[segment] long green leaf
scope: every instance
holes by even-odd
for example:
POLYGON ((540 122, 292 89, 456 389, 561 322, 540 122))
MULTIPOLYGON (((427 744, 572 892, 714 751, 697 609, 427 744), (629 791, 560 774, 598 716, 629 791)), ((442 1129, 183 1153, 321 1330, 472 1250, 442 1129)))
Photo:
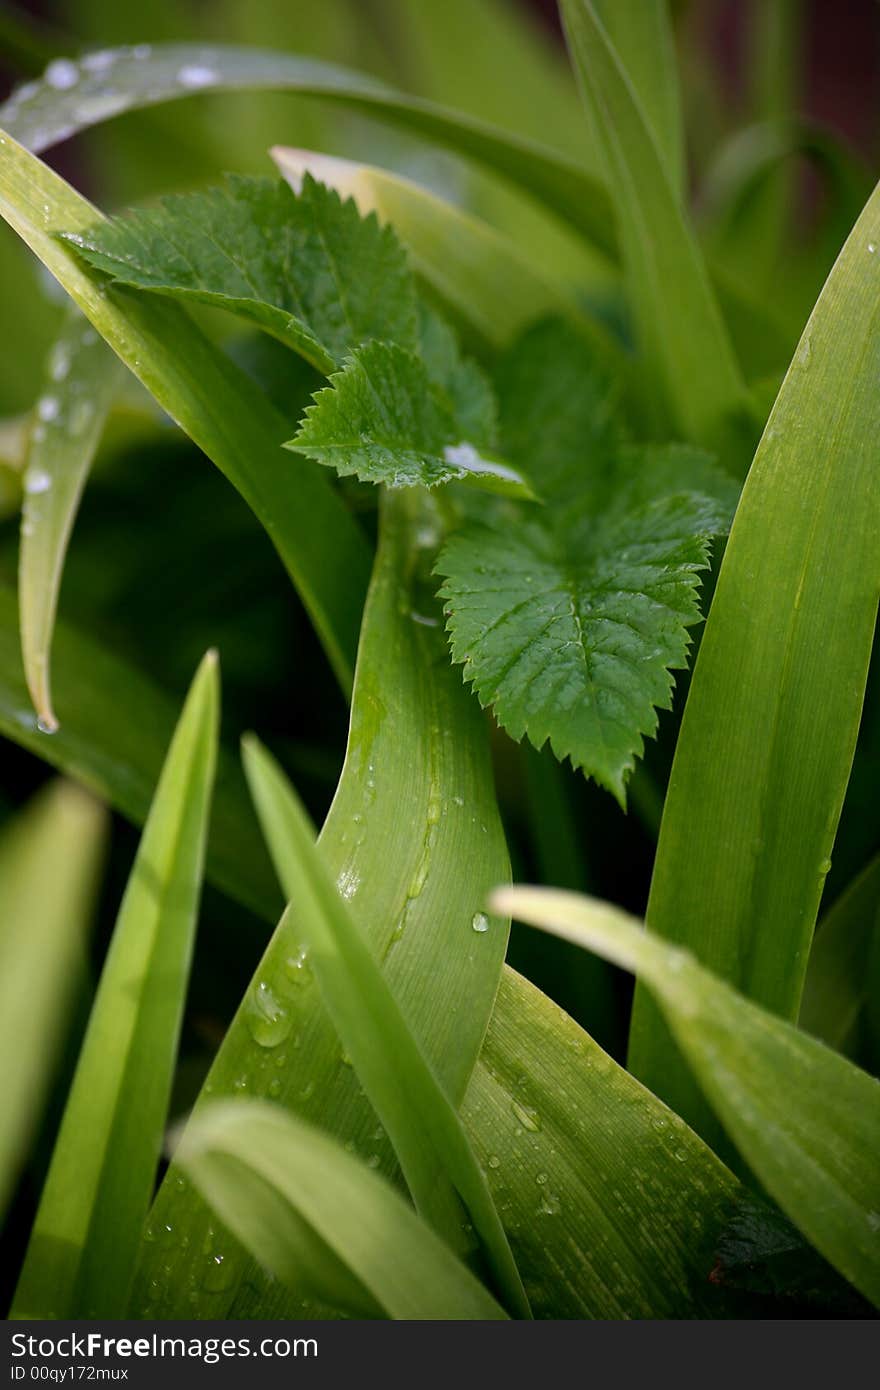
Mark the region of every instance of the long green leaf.
POLYGON ((14 1318, 116 1316, 125 1308, 137 1247, 152 1193, 170 1094, 194 938, 216 754, 219 697, 216 656, 209 653, 197 674, 170 746, 116 924, 60 1130, 13 1305, 14 1318))
MULTIPOLYGON (((17 605, 14 593, 0 585, 0 733, 89 788, 135 824, 143 825, 179 708, 141 672, 102 645, 61 621, 54 636, 54 668, 61 727, 52 737, 39 730, 21 670, 17 605)), ((221 749, 207 860, 208 877, 219 887, 267 921, 275 920, 282 904, 269 859, 250 812, 248 795, 237 759, 221 749)))
POLYGON ((21 814, 4 824, 0 844, 0 1052, 3 1058, 4 1091, 0 1119, 0 1218, 4 1213, 41 1114, 66 1027, 76 985, 85 983, 85 949, 105 837, 105 816, 98 802, 71 784, 58 781, 39 793, 21 814))
POLYGON ((674 39, 666 0, 595 0, 595 11, 605 30, 641 108, 673 190, 682 196, 686 169, 683 124, 674 39))
POLYGON ((869 997, 871 981, 869 966, 873 938, 880 928, 880 856, 876 856, 839 897, 819 923, 810 953, 800 1010, 799 1026, 837 1050, 851 1056, 858 1043, 859 1025, 869 997))
POLYGON ((828 1260, 869 1299, 880 1304, 880 1083, 790 1024, 759 1008, 701 967, 691 955, 642 930, 639 922, 607 904, 556 890, 505 888, 493 895, 492 906, 595 951, 624 968, 638 973, 656 998, 681 1051, 743 1157, 771 1196, 828 1260))
MULTIPOLYGON (((669 783, 647 914, 650 929, 695 950, 703 964, 775 1013, 797 1017, 809 948, 855 747, 874 632, 880 582, 876 541, 880 520, 875 441, 880 433, 880 331, 880 189, 876 190, 847 242, 807 326, 763 436, 735 519, 697 661, 669 783)), ((636 1074, 702 1131, 712 1132, 705 1108, 649 1000, 637 989, 629 1060, 636 1074)))
MULTIPOLYGON (((364 623, 345 769, 320 840, 321 851, 356 923, 383 964, 384 975, 435 1076, 455 1106, 461 1101, 484 1036, 506 947, 508 924, 483 919, 480 906, 493 881, 509 874, 506 848, 494 801, 485 732, 479 711, 450 667, 430 570, 438 539, 433 516, 416 494, 400 493, 385 499, 380 549, 364 623), (381 873, 365 871, 378 860, 381 873)), ((283 919, 211 1070, 205 1094, 269 1097, 318 1124, 388 1173, 397 1174, 393 1151, 325 1012, 303 945, 294 904, 283 919)), ((282 1289, 267 1284, 228 1237, 214 1236, 214 1252, 223 1258, 205 1287, 203 1247, 212 1224, 210 1215, 190 1191, 179 1192, 172 1169, 151 1217, 157 1241, 145 1243, 132 1310, 150 1315, 194 1314, 181 1291, 194 1278, 199 1316, 243 1316, 295 1310, 282 1289), (169 1245, 160 1235, 167 1225, 175 1232, 169 1245)))
POLYGON ((143 296, 106 294, 95 278, 55 235, 93 227, 101 215, 60 178, 8 136, 0 135, 0 213, 35 252, 105 339, 167 411, 228 477, 261 521, 302 597, 344 689, 350 686, 364 591, 368 577, 369 549, 359 527, 318 470, 286 467, 279 447, 290 430, 256 385, 213 346, 177 305, 143 296))
POLYGON ((64 560, 81 493, 122 375, 120 365, 82 315, 72 308, 50 354, 46 382, 36 407, 36 421, 30 432, 24 480, 19 575, 19 597, 23 661, 28 687, 43 730, 57 731, 50 686, 50 650, 64 560))
POLYGON ((546 147, 486 123, 401 92, 373 78, 320 60, 265 50, 216 45, 168 44, 109 50, 48 70, 43 81, 23 94, 14 94, 0 111, 0 124, 36 152, 120 113, 203 92, 260 89, 290 90, 340 103, 403 126, 497 170, 571 222, 601 249, 610 253, 614 243, 611 212, 605 188, 574 161, 546 147))
POLYGON ((563 0, 561 9, 572 54, 587 105, 603 140, 617 212, 625 268, 630 281, 631 305, 645 358, 656 380, 663 413, 687 439, 719 449, 731 467, 742 473, 748 461, 742 434, 747 401, 745 387, 679 195, 671 183, 654 136, 635 91, 591 0, 563 0))
POLYGON ((208 1106, 189 1126, 174 1158, 255 1258, 277 1277, 298 1287, 305 1272, 312 1287, 325 1287, 328 1300, 338 1296, 346 1281, 354 1284, 352 1303, 361 1316, 385 1316, 397 1319, 503 1320, 505 1312, 469 1271, 419 1218, 394 1188, 318 1130, 266 1103, 237 1101, 208 1106), (304 1224, 313 1240, 304 1237, 304 1224))
POLYGON ((495 1285, 512 1313, 529 1317, 528 1303, 482 1172, 477 1165, 454 1108, 423 1055, 374 956, 346 908, 345 902, 314 844, 314 836, 304 809, 280 769, 254 739, 244 744, 245 765, 260 820, 287 896, 296 906, 296 918, 328 1012, 362 1084, 391 1141, 417 1209, 453 1247, 463 1253, 471 1248, 466 1217, 471 1221, 495 1285))

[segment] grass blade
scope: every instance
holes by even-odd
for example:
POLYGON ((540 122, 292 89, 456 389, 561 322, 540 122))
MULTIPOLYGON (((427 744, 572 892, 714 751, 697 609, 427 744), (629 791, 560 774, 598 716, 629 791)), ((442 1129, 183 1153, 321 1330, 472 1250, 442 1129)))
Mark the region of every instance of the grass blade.
POLYGON ((278 1108, 261 1103, 239 1101, 206 1107, 188 1128, 174 1158, 224 1221, 258 1260, 278 1278, 298 1287, 304 1272, 311 1287, 326 1288, 326 1301, 340 1303, 340 1288, 350 1285, 349 1304, 357 1316, 385 1316, 397 1319, 502 1319, 506 1314, 470 1272, 414 1213, 408 1203, 384 1180, 346 1153, 339 1144, 278 1108), (303 1225, 312 1239, 304 1238, 303 1225))
POLYGON ((117 1316, 125 1306, 137 1246, 153 1189, 169 1099, 194 937, 216 753, 219 696, 215 654, 208 654, 198 671, 172 741, 116 924, 34 1226, 13 1307, 14 1318, 117 1316))
MULTIPOLYGON (((345 769, 320 840, 321 853, 355 921, 382 963, 383 973, 435 1077, 456 1107, 467 1086, 488 1024, 507 941, 507 924, 479 916, 492 882, 509 875, 507 852, 495 803, 484 722, 449 664, 431 570, 437 542, 434 517, 415 493, 384 498, 380 548, 364 622, 345 769)), ((304 952, 295 909, 289 909, 274 936, 207 1079, 206 1096, 267 1096, 330 1132, 383 1172, 400 1178, 392 1148, 340 1047, 304 952)), ((192 1304, 174 1293, 192 1278, 199 1293, 198 1316, 300 1315, 279 1287, 267 1283, 230 1240, 215 1239, 215 1252, 223 1256, 222 1278, 206 1281, 203 1249, 212 1217, 191 1191, 179 1192, 173 1171, 161 1189, 151 1220, 159 1239, 144 1244, 132 1311, 150 1316, 195 1315, 192 1304), (166 1224, 176 1231, 172 1249, 160 1237, 166 1224), (172 1280, 162 1274, 166 1263, 175 1271, 172 1280)))
MULTIPOLYGON (((880 360, 880 189, 876 190, 846 244, 806 328, 767 425, 735 519, 695 668, 669 784, 647 914, 650 929, 699 953, 702 964, 775 1013, 797 1018, 809 948, 855 747, 872 646, 880 585, 876 539, 880 518, 874 442, 880 432, 880 399, 876 389, 880 360)), ((649 999, 637 988, 629 1059, 636 1074, 699 1129, 712 1124, 649 999)))
POLYGON ((0 123, 25 145, 37 152, 120 113, 204 92, 269 89, 295 91, 345 105, 400 125, 482 163, 504 175, 571 222, 603 251, 613 251, 612 213, 604 187, 574 161, 543 146, 476 119, 398 91, 374 78, 316 59, 266 50, 218 45, 166 44, 149 47, 108 50, 98 70, 88 54, 70 69, 76 80, 63 90, 44 80, 24 98, 13 96, 0 110, 0 123))
POLYGON ((244 745, 245 766, 262 826, 287 895, 296 906, 296 917, 329 1014, 361 1082, 392 1143, 417 1210, 460 1254, 469 1250, 463 1227, 470 1219, 497 1288, 512 1314, 529 1317, 528 1304, 483 1174, 476 1163, 453 1106, 424 1057, 374 957, 346 909, 344 902, 316 848, 308 820, 291 786, 255 739, 244 745))
POLYGON ((58 726, 52 703, 50 683, 50 651, 65 555, 80 498, 107 416, 123 375, 116 359, 78 311, 71 309, 51 351, 44 391, 37 404, 37 420, 30 433, 24 481, 19 572, 19 596, 22 654, 28 687, 43 731, 54 733, 58 726))
POLYGON ((850 1057, 858 1046, 861 1018, 869 999, 871 979, 869 971, 872 943, 880 928, 880 856, 876 856, 839 897, 820 922, 811 949, 800 1010, 799 1027, 850 1057))
POLYGON ((61 231, 79 232, 95 225, 101 215, 60 178, 10 138, 0 134, 0 213, 38 256, 104 338, 164 408, 233 483, 266 529, 306 606, 344 690, 350 689, 362 604, 369 571, 369 548, 359 527, 318 469, 285 467, 279 448, 290 428, 253 382, 216 349, 177 305, 143 296, 105 294, 96 280, 55 236, 61 231))
POLYGON ((880 1083, 790 1024, 767 1013, 702 968, 690 954, 641 929, 641 924, 607 904, 552 889, 500 889, 493 897, 494 908, 571 940, 640 975, 656 998, 686 1060, 751 1170, 788 1216, 827 1259, 870 1300, 880 1304, 880 1213, 876 1210, 880 1179, 880 1083))
MULTIPOLYGON (((18 613, 14 593, 0 585, 0 733, 90 789, 136 825, 144 824, 169 741, 174 729, 179 707, 144 674, 99 643, 60 621, 55 634, 53 663, 62 724, 60 730, 51 737, 40 731, 30 707, 19 655, 18 613)), ((252 816, 247 791, 237 759, 221 749, 207 860, 207 874, 218 887, 270 923, 275 920, 283 905, 267 853, 252 816)))
POLYGON ((0 1118, 0 1217, 4 1213, 39 1119, 61 1046, 77 981, 85 983, 85 948, 104 845, 106 817, 98 802, 71 784, 59 780, 40 792, 18 817, 4 824, 0 846, 0 884, 4 906, 0 926, 0 1054, 4 1059, 4 1095, 0 1118))
POLYGON ((726 1292, 709 1281, 717 1243, 741 1188, 729 1170, 685 1124, 614 1062, 577 1024, 528 981, 506 967, 486 1039, 461 1112, 481 1164, 485 1167, 536 1317, 601 1319, 727 1317, 735 1310, 726 1292))
POLYGON ((671 186, 679 196, 683 195, 685 171, 684 131, 674 39, 666 0, 595 0, 596 12, 619 59, 643 112, 671 186))
POLYGON ((571 52, 591 117, 602 136, 617 210, 624 264, 630 281, 631 301, 643 353, 656 384, 660 411, 686 439, 718 449, 725 461, 742 474, 748 461, 743 446, 743 419, 747 406, 746 391, 697 244, 635 91, 591 0, 563 0, 561 8, 571 52))

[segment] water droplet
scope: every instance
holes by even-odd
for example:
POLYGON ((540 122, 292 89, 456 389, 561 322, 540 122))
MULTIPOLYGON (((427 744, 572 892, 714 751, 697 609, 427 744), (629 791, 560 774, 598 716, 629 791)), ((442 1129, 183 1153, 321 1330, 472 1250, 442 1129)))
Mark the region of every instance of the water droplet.
POLYGON ((219 80, 216 72, 209 67, 198 64, 184 65, 177 73, 177 80, 182 86, 194 90, 212 85, 219 80))
POLYGON ((281 1094, 282 1086, 281 1082, 278 1078, 274 1078, 269 1084, 267 1090, 268 1095, 272 1098, 276 1098, 281 1094))
POLYGON ((487 1161, 489 1169, 497 1170, 500 1166, 500 1158, 495 1154, 489 1156, 487 1161))
POLYGON ((873 1210, 868 1212, 867 1217, 867 1222, 870 1229, 875 1232, 880 1231, 880 1212, 874 1211, 873 1210))
POLYGON ((44 470, 32 467, 27 470, 24 481, 24 491, 28 494, 39 494, 47 492, 52 486, 52 476, 44 470))
POLYGON ((561 1204, 558 1196, 551 1192, 547 1192, 543 1194, 541 1202, 538 1209, 538 1214, 551 1216, 559 1214, 561 1208, 561 1204))
POLYGON ((300 945, 296 951, 285 960, 284 967, 285 974, 290 981, 298 987, 304 986, 311 983, 312 977, 311 967, 308 960, 308 950, 304 945, 300 945))
POLYGON ((826 857, 820 862, 819 869, 820 875, 824 877, 830 872, 832 866, 832 862, 830 858, 826 857))
POLYGON ((226 1257, 221 1254, 214 1254, 209 1260, 203 1280, 203 1288, 209 1292, 221 1292, 228 1288, 233 1276, 233 1272, 226 1257))
POLYGON ((536 1132, 541 1129, 540 1117, 534 1108, 514 1100, 511 1107, 514 1115, 526 1131, 536 1132))
POLYGON ((801 365, 806 366, 809 364, 812 354, 811 340, 808 336, 804 336, 798 349, 797 354, 797 359, 801 365))
POLYGON ((867 247, 869 254, 875 254, 877 248, 875 243, 869 242, 867 247))
POLYGON ((268 984, 261 980, 249 993, 246 1009, 246 1019, 250 1033, 259 1046, 270 1048, 278 1046, 290 1033, 292 1020, 288 1009, 280 1003, 268 984))
POLYGON ((48 735, 52 735, 58 732, 60 726, 57 720, 52 717, 47 717, 41 716, 36 720, 37 728, 41 733, 48 735))
POLYGON ((371 1169, 375 1169, 379 1167, 381 1161, 379 1153, 372 1153, 366 1160, 366 1166, 371 1169))
POLYGON ((60 404, 57 398, 53 396, 42 396, 37 404, 37 414, 39 419, 44 422, 50 422, 54 420, 58 417, 60 409, 60 404))
POLYGON ((473 915, 471 923, 472 929, 478 933, 485 933, 489 930, 490 922, 488 916, 483 912, 478 912, 473 915))
POLYGON ((674 1151, 674 1156, 677 1161, 681 1163, 687 1162, 688 1156, 687 1151, 681 1148, 674 1151))
POLYGON ((538 1185, 542 1185, 546 1184, 548 1176, 546 1172, 539 1172, 536 1176, 536 1181, 538 1185))
POLYGON ((425 615, 413 609, 408 613, 412 621, 419 625, 435 628, 439 625, 437 618, 432 616, 425 615))
POLYGON ((81 60, 82 67, 89 72, 95 73, 105 71, 114 64, 118 56, 117 50, 110 49, 96 51, 85 55, 81 60))
POLYGON ((248 1076, 242 1075, 233 1082, 233 1090, 240 1093, 246 1090, 248 1085, 248 1076))
POLYGON ((77 84, 80 74, 77 65, 68 59, 59 58, 50 62, 45 71, 44 78, 47 84, 54 89, 59 91, 68 90, 77 84))
POLYGON ((659 1115, 652 1120, 652 1126, 657 1132, 664 1130, 667 1125, 667 1120, 659 1115))
POLYGON ((56 382, 62 381, 68 374, 71 363, 70 349, 68 344, 62 340, 55 344, 49 356, 48 369, 50 378, 56 382))

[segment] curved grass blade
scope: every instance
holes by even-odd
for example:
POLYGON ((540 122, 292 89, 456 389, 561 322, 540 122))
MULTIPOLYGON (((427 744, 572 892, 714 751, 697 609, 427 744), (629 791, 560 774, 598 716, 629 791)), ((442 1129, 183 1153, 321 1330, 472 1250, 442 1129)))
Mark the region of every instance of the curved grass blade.
MULTIPOLYGON (((460 1104, 488 1023, 507 940, 507 925, 479 915, 491 883, 509 875, 506 847, 495 804, 485 728, 479 712, 449 665, 431 569, 438 539, 435 516, 418 494, 399 493, 383 498, 381 543, 364 622, 345 769, 320 840, 321 853, 356 923, 383 964, 383 973, 432 1070, 454 1106, 460 1104)), ((267 1096, 333 1134, 377 1169, 398 1177, 393 1150, 346 1057, 325 1011, 303 945, 294 904, 284 916, 211 1069, 204 1096, 267 1096)), ((149 1316, 301 1316, 301 1307, 277 1284, 267 1285, 257 1266, 223 1233, 210 1237, 211 1215, 190 1190, 180 1191, 173 1167, 152 1210, 151 1225, 158 1239, 145 1242, 131 1311, 149 1316), (176 1233, 169 1244, 161 1238, 167 1224, 176 1233), (201 1251, 213 1239, 211 1265, 201 1251), (192 1279, 198 1302, 185 1298, 192 1279)))
POLYGON ((53 734, 59 725, 53 709, 50 680, 50 650, 66 550, 82 492, 112 402, 122 379, 122 367, 81 314, 71 307, 63 329, 52 348, 44 390, 36 405, 36 420, 30 432, 24 480, 19 571, 19 596, 22 654, 28 687, 42 730, 53 734))
POLYGON ((630 282, 631 302, 644 355, 657 389, 658 409, 684 438, 718 450, 730 467, 743 474, 748 461, 743 448, 744 415, 749 406, 746 391, 698 247, 639 100, 591 0, 563 0, 561 10, 571 51, 586 102, 603 140, 618 217, 624 265, 630 282))
POLYGON ((43 1192, 12 1309, 16 1318, 116 1316, 124 1309, 143 1222, 150 1203, 167 1112, 194 939, 216 753, 219 697, 216 656, 209 652, 196 676, 170 746, 118 917, 43 1192))
POLYGON ((287 424, 255 384, 211 343, 177 305, 150 297, 107 293, 57 237, 58 232, 81 232, 98 222, 101 215, 66 183, 7 136, 0 134, 0 213, 34 251, 99 332, 168 413, 231 481, 264 526, 301 596, 343 688, 349 690, 369 566, 369 547, 360 529, 318 469, 285 467, 280 445, 290 432, 287 424))
POLYGON ((391 224, 408 249, 413 268, 423 284, 453 318, 493 350, 507 345, 528 323, 549 315, 565 315, 590 341, 601 360, 608 360, 623 368, 625 355, 607 330, 583 311, 568 287, 537 269, 518 249, 515 243, 485 222, 408 179, 376 166, 278 145, 270 153, 282 176, 299 192, 306 174, 337 190, 343 198, 353 198, 362 215, 375 211, 381 222, 391 224))
POLYGON ((56 781, 40 792, 15 819, 4 824, 0 841, 0 1054, 4 1059, 4 1092, 0 1118, 0 1214, 2 1218, 41 1115, 78 981, 85 983, 86 944, 105 839, 107 817, 98 803, 71 783, 56 781))
POLYGON ((614 245, 612 213, 604 187, 571 159, 541 145, 465 115, 403 93, 375 79, 320 60, 258 49, 216 45, 169 44, 108 50, 82 58, 48 70, 42 82, 14 95, 0 110, 0 124, 36 153, 117 114, 202 92, 269 89, 294 91, 339 103, 403 126, 501 173, 575 225, 602 250, 611 254, 614 245))
MULTIPOLYGON (((55 632, 53 664, 62 728, 50 737, 39 730, 21 670, 16 595, 0 584, 0 733, 90 789, 138 826, 144 824, 179 707, 145 675, 99 643, 60 621, 55 632)), ((253 819, 239 762, 221 749, 207 860, 207 874, 218 887, 267 921, 275 921, 282 904, 267 853, 253 819)))
POLYGON ((880 856, 876 856, 847 888, 820 921, 811 949, 800 1010, 799 1026, 837 1051, 852 1057, 858 1046, 861 1019, 870 996, 871 977, 869 968, 873 938, 880 930, 880 856))
MULTIPOLYGON (((691 684, 668 789, 647 914, 653 932, 694 949, 704 965, 772 1012, 797 1017, 809 949, 855 747, 873 640, 880 582, 876 539, 880 523, 875 441, 880 433, 880 331, 880 187, 855 226, 819 299, 768 422, 735 518, 691 684)), ((635 1074, 699 1129, 711 1134, 713 1123, 652 1004, 637 987, 629 1057, 635 1074)))
POLYGON ((746 1162, 779 1206, 838 1271, 874 1303, 880 1303, 880 1211, 880 1083, 795 1027, 758 1007, 697 964, 692 955, 643 930, 640 923, 610 905, 558 890, 503 888, 493 895, 493 907, 586 947, 640 976, 655 996, 682 1053, 746 1162))
POLYGON ((348 1300, 361 1316, 384 1316, 397 1319, 492 1320, 505 1318, 503 1310, 471 1273, 417 1216, 394 1188, 351 1156, 336 1142, 273 1105, 239 1101, 206 1107, 188 1128, 174 1158, 252 1255, 277 1278, 298 1285, 306 1268, 311 1286, 325 1289, 325 1299, 346 1305, 345 1284, 354 1285, 348 1300), (312 1237, 311 1248, 303 1238, 303 1225, 312 1237))

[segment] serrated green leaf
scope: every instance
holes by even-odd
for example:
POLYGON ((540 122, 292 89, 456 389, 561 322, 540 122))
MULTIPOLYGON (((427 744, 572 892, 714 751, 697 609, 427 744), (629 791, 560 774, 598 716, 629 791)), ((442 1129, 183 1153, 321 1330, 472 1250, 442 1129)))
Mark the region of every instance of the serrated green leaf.
MULTIPOLYGON (((875 631, 880 574, 880 511, 875 442, 880 432, 880 318, 880 187, 859 218, 814 309, 767 424, 737 511, 695 668, 669 782, 647 913, 650 929, 695 951, 706 966, 764 1006, 792 1019, 797 1016, 809 950, 854 754, 875 631)), ((639 1078, 707 1136, 718 1128, 645 991, 636 986, 629 1061, 639 1078)))
POLYGON ((516 887, 499 889, 492 897, 492 907, 579 944, 640 975, 655 996, 680 1049, 735 1144, 764 1188, 826 1258, 871 1301, 880 1304, 880 1210, 880 1083, 792 1025, 766 1012, 697 964, 692 955, 643 930, 642 924, 608 904, 563 891, 516 887))
POLYGON ((297 190, 307 173, 355 201, 362 213, 375 212, 383 223, 390 223, 406 246, 416 276, 454 320, 494 349, 503 348, 527 325, 550 314, 567 314, 591 343, 598 358, 607 358, 622 373, 628 363, 623 350, 602 323, 585 312, 574 289, 555 278, 547 266, 538 266, 521 251, 516 242, 496 230, 493 226, 409 179, 377 166, 279 145, 270 152, 283 177, 297 190))
POLYGON ((0 1053, 4 1060, 4 1091, 0 1117, 0 1218, 5 1211, 44 1105, 66 1029, 77 985, 85 985, 87 940, 106 832, 106 817, 98 802, 69 782, 55 781, 36 795, 23 811, 3 824, 0 840, 0 1053))
POLYGON ((287 897, 295 905, 296 919, 328 1013, 366 1093, 388 1135, 418 1212, 461 1257, 474 1254, 467 1232, 473 1227, 482 1259, 496 1289, 512 1314, 529 1318, 529 1306, 498 1215, 453 1104, 432 1071, 383 974, 380 965, 348 911, 344 899, 315 846, 313 832, 300 801, 279 767, 254 739, 244 742, 245 766, 260 821, 287 897))
POLYGON ((19 596, 22 654, 29 691, 43 730, 54 732, 57 728, 50 683, 50 649, 66 550, 84 484, 101 437, 109 408, 122 380, 122 370, 116 358, 79 312, 71 308, 50 353, 44 390, 35 408, 36 418, 29 435, 24 482, 19 569, 19 596))
POLYGON ((520 476, 506 464, 481 451, 478 442, 462 437, 462 428, 472 425, 485 435, 486 403, 477 378, 477 387, 467 385, 467 367, 455 363, 442 386, 435 385, 423 360, 393 343, 371 342, 354 352, 342 371, 330 376, 330 386, 317 393, 288 448, 347 475, 396 488, 420 485, 431 487, 457 479, 489 491, 529 497, 530 493, 520 476))
POLYGON ((139 210, 63 236, 89 264, 121 283, 223 308, 263 328, 294 349, 325 374, 339 366, 350 350, 375 337, 415 347, 416 311, 414 283, 403 251, 391 227, 381 227, 373 214, 361 217, 355 204, 306 176, 297 195, 285 181, 228 176, 224 186, 166 198, 155 208, 139 210))
POLYGON ((236 487, 261 522, 280 555, 307 608, 343 688, 349 689, 369 564, 369 549, 361 529, 318 471, 284 469, 278 450, 287 430, 285 419, 268 401, 259 388, 201 333, 180 306, 155 296, 105 292, 96 275, 55 234, 94 227, 101 214, 66 183, 6 135, 0 134, 0 214, 33 250, 127 366, 236 487))
POLYGON ((321 1132, 277 1107, 257 1102, 236 1101, 208 1106, 192 1121, 174 1158, 252 1255, 277 1278, 299 1288, 304 1276, 311 1287, 362 1317, 386 1316, 396 1319, 494 1320, 506 1317, 498 1303, 390 1185, 321 1132))
POLYGON ((151 1199, 166 1120, 195 931, 217 745, 219 695, 215 654, 208 654, 195 677, 167 755, 114 930, 11 1311, 16 1318, 117 1316, 125 1306, 143 1222, 151 1199))
POLYGON ((569 758, 623 801, 626 778, 657 720, 656 710, 671 706, 672 670, 686 665, 689 626, 699 619, 697 574, 708 562, 710 537, 726 529, 735 492, 704 455, 682 448, 620 445, 609 386, 594 370, 586 348, 569 329, 551 322, 533 329, 511 353, 499 372, 503 444, 511 459, 526 470, 543 503, 513 524, 501 517, 491 524, 468 524, 447 542, 439 561, 454 661, 464 663, 464 675, 514 739, 526 735, 539 749, 548 738, 557 758, 569 758))

